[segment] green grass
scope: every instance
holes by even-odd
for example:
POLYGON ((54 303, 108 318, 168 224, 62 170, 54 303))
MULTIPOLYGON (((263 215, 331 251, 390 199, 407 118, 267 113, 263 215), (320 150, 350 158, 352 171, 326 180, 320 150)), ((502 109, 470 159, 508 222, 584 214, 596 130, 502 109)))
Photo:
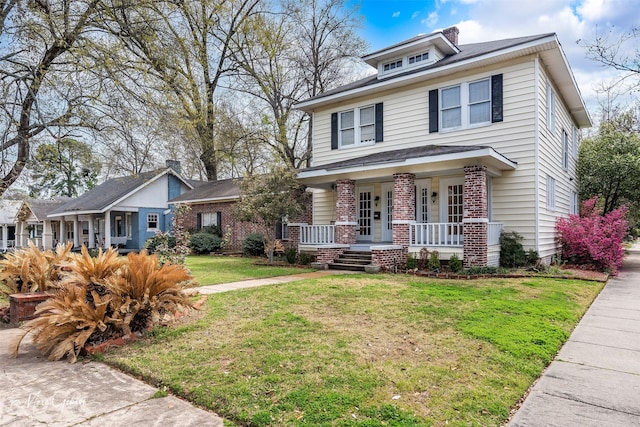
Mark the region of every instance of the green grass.
POLYGON ((256 426, 498 426, 506 420, 510 409, 552 359, 603 284, 595 282, 541 278, 446 281, 398 275, 334 276, 232 292, 210 295, 200 319, 184 326, 155 329, 149 338, 105 355, 105 360, 223 416, 229 425, 256 426))
POLYGON ((257 278, 263 278, 295 274, 303 272, 306 270, 295 267, 268 266, 260 265, 254 265, 256 259, 252 258, 225 256, 214 256, 205 255, 201 256, 188 256, 185 264, 197 280, 200 285, 212 285, 239 281, 257 278))

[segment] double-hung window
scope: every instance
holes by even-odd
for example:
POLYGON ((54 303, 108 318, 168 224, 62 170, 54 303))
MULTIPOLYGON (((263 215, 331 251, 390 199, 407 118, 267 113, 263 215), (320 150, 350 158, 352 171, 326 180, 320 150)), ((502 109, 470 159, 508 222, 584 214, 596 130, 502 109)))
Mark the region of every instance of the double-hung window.
POLYGON ((475 81, 441 89, 440 94, 440 105, 441 129, 446 130, 483 124, 491 122, 491 79, 482 79, 484 80, 475 81))
POLYGON ((547 127, 552 133, 555 132, 556 126, 556 95, 550 83, 547 83, 547 100, 546 98, 547 127))
POLYGON ((156 213, 150 213, 148 214, 147 215, 147 229, 149 230, 153 230, 158 229, 159 223, 159 215, 156 213))
POLYGON ((340 146, 343 147, 371 143, 375 142, 375 105, 357 108, 339 113, 339 128, 340 146))
POLYGON ((562 132, 562 166, 564 169, 568 169, 569 151, 569 137, 567 132, 563 129, 562 132))
POLYGON ((555 180, 553 177, 549 176, 547 178, 547 209, 551 210, 555 210, 555 190, 556 192, 555 184, 555 180))

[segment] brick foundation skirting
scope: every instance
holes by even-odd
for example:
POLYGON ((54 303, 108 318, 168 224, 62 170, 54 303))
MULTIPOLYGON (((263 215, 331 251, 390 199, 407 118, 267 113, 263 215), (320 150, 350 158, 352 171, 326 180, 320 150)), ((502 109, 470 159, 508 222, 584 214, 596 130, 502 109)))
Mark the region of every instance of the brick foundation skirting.
POLYGON ((372 264, 380 266, 383 270, 393 272, 398 268, 402 267, 406 264, 406 260, 408 251, 407 248, 395 249, 371 249, 372 259, 372 264))

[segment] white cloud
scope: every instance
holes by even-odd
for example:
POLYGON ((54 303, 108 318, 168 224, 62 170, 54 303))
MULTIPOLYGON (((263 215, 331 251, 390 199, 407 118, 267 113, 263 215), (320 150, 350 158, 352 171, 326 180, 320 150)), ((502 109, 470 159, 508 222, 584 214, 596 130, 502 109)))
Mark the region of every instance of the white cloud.
POLYGON ((427 18, 420 22, 428 27, 432 27, 436 25, 439 19, 438 13, 434 11, 429 14, 427 18))
POLYGON ((418 17, 420 13, 421 12, 416 11, 414 12, 413 13, 411 17, 411 19, 414 19, 418 17))
POLYGON ((400 16, 400 11, 395 11, 397 12, 393 12, 392 17, 395 18, 400 16))

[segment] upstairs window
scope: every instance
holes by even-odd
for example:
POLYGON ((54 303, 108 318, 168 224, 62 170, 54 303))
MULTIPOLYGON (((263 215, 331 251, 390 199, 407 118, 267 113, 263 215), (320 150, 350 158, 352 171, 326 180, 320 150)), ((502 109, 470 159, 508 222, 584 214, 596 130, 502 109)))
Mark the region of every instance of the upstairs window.
POLYGON ((395 69, 401 68, 403 66, 403 62, 401 58, 400 60, 396 60, 388 63, 383 64, 383 71, 388 72, 386 71, 391 71, 395 69))
POLYGON ((371 106, 363 107, 339 113, 339 142, 341 147, 371 143, 375 142, 375 106, 371 106))
POLYGON ((503 121, 503 74, 498 74, 484 79, 439 89, 430 90, 428 95, 429 101, 429 132, 433 133, 442 130, 451 130, 503 121))
POLYGON ((410 65, 421 62, 426 61, 429 59, 429 54, 430 53, 427 52, 416 55, 410 56, 408 58, 408 62, 410 65))
POLYGON ((440 111, 441 121, 440 126, 443 130, 489 123, 491 122, 491 86, 490 79, 484 79, 479 81, 461 84, 456 86, 441 89, 440 94, 440 111))
POLYGON ((574 159, 577 159, 578 153, 578 143, 577 128, 573 125, 572 132, 572 155, 574 159))
POLYGON ((546 107, 547 119, 547 128, 554 134, 556 127, 556 95, 553 89, 549 83, 547 83, 547 103, 546 107))
POLYGON ((555 185, 555 180, 553 177, 549 176, 547 178, 547 209, 551 210, 555 210, 555 190, 556 192, 555 185))
POLYGON ((562 133, 562 166, 564 169, 568 169, 569 149, 569 137, 566 131, 563 128, 562 133))
POLYGON ((360 107, 332 114, 331 117, 331 148, 334 149, 372 144, 383 140, 383 103, 360 107))

